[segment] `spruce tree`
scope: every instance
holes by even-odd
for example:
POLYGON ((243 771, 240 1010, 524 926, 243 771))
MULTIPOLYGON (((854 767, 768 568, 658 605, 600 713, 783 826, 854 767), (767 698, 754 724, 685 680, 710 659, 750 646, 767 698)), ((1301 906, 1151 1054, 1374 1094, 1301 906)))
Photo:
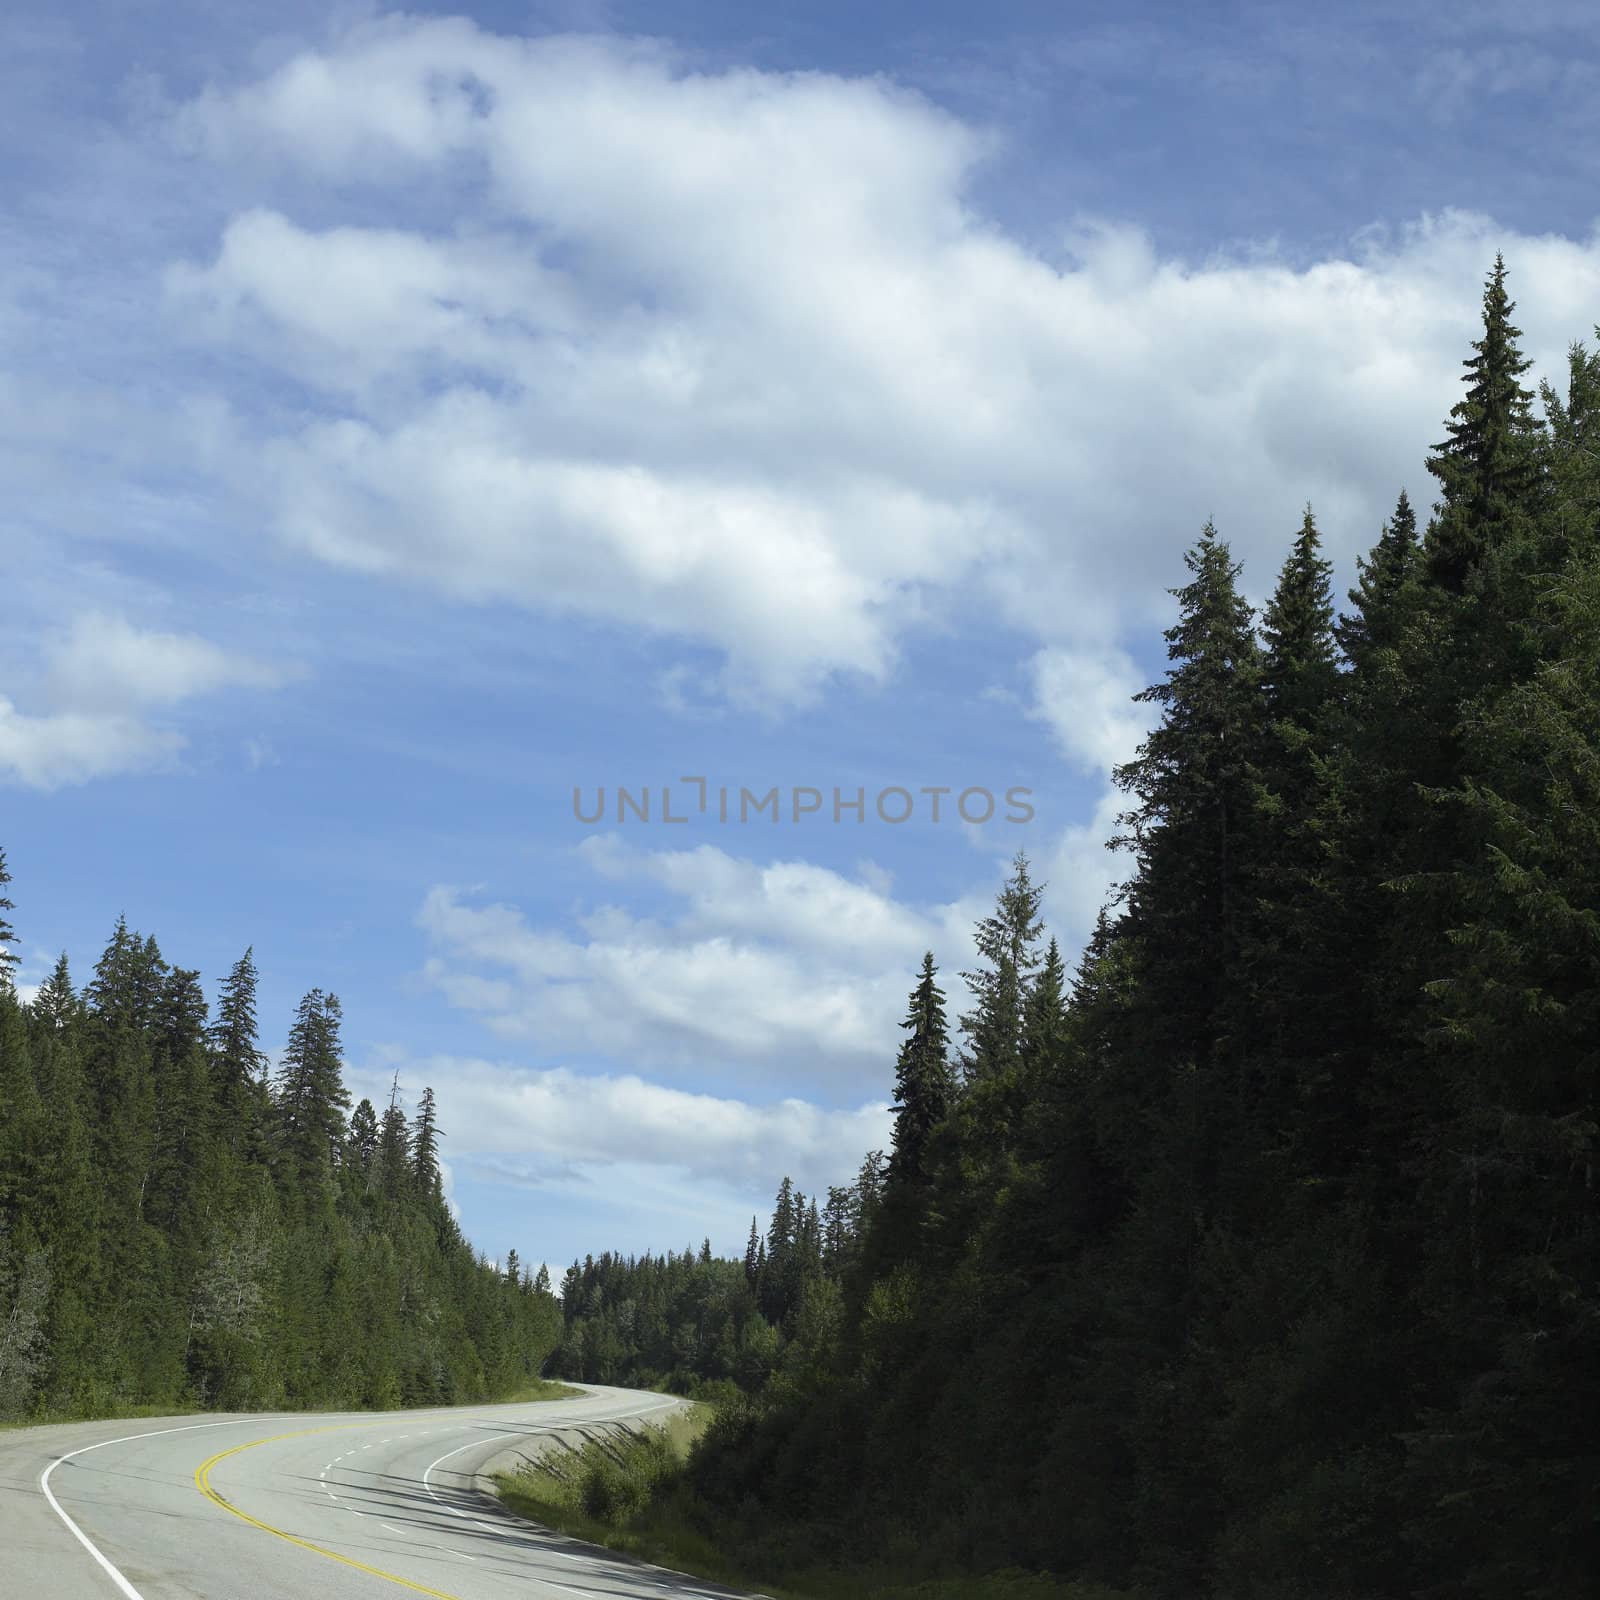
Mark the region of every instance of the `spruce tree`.
POLYGON ((1243 877, 1251 903, 1241 918, 1240 962, 1227 1009, 1226 1028, 1240 1052, 1259 1057, 1236 1078, 1237 1116, 1257 1125, 1249 1137, 1255 1147, 1281 1137, 1266 1124, 1284 1116, 1282 1097, 1292 1092, 1285 1075, 1307 1039, 1321 1042, 1328 1021, 1320 990, 1333 971, 1323 937, 1342 885, 1331 864, 1331 839, 1341 818, 1333 730, 1338 687, 1330 563, 1322 557, 1318 531, 1309 506, 1262 619, 1265 645, 1261 665, 1264 726, 1252 761, 1257 811, 1243 877), (1305 1009, 1318 996, 1312 1015, 1305 1009))
POLYGON ((410 1136, 405 1113, 400 1103, 400 1089, 397 1071, 391 1085, 391 1096, 382 1118, 379 1140, 378 1167, 380 1185, 385 1195, 393 1202, 409 1187, 410 1136))
POLYGON ((376 1163, 379 1138, 376 1112, 369 1099, 363 1097, 356 1106, 350 1119, 347 1164, 361 1179, 364 1186, 370 1186, 376 1179, 376 1163))
POLYGON ((18 941, 6 914, 14 909, 14 904, 5 892, 12 880, 7 867, 4 848, 0 846, 0 989, 14 990, 14 980, 19 958, 14 947, 18 941))
POLYGON ((434 1093, 431 1087, 425 1087, 420 1097, 412 1136, 411 1159, 413 1180, 422 1193, 432 1196, 439 1192, 441 1179, 438 1151, 439 1140, 443 1137, 438 1129, 434 1093))
POLYGON ((1022 1062, 1035 1086, 1052 1078, 1061 1065, 1067 1029, 1067 981, 1064 963, 1057 939, 1051 936, 1042 963, 1029 988, 1025 1002, 1022 1035, 1022 1062))
POLYGON ((1261 662, 1261 678, 1268 717, 1308 727, 1317 720, 1333 691, 1336 679, 1331 582, 1332 563, 1322 557, 1320 536, 1309 504, 1291 550, 1282 568, 1276 589, 1261 618, 1265 647, 1261 662))
POLYGON ((54 1029, 62 1028, 71 1020, 76 1010, 77 1002, 71 981, 67 955, 63 950, 50 974, 41 985, 31 1008, 31 1013, 54 1029))
POLYGON ((1126 931, 1137 940, 1155 992, 1147 1020, 1151 1045, 1173 1060, 1199 1062, 1209 1054, 1214 1038, 1213 1019, 1238 956, 1245 891, 1243 876, 1251 857, 1258 796, 1254 761, 1261 749, 1264 719, 1260 661, 1251 608, 1235 587, 1239 569, 1210 522, 1185 558, 1192 581, 1172 592, 1179 601, 1179 620, 1165 633, 1171 665, 1165 679, 1135 697, 1159 708, 1162 717, 1133 760, 1115 770, 1115 784, 1135 802, 1118 820, 1124 830, 1113 843, 1132 854, 1135 871, 1127 892, 1126 931))
POLYGON ((757 1285, 757 1260, 761 1240, 757 1218, 752 1216, 750 1231, 743 1262, 746 1282, 753 1291, 757 1285))
POLYGON ((345 1138, 344 1112, 350 1097, 343 1083, 339 1028, 341 1015, 337 998, 314 988, 300 1001, 275 1082, 273 1105, 279 1150, 303 1189, 314 1194, 316 1178, 330 1175, 345 1138))
POLYGON ((967 1082, 1013 1079, 1021 1059, 1023 1012, 1029 984, 1040 959, 1036 947, 1042 928, 1038 911, 1043 887, 1032 883, 1026 856, 1019 851, 1013 860, 1012 873, 1001 890, 994 912, 979 921, 973 938, 982 964, 978 969, 960 974, 974 995, 974 1009, 960 1018, 960 1027, 968 1042, 961 1062, 967 1082))
POLYGON ((1392 519, 1386 522, 1372 551, 1364 558, 1358 558, 1358 584, 1347 593, 1353 611, 1339 619, 1335 629, 1339 647, 1356 672, 1368 669, 1373 652, 1394 649, 1403 625, 1402 599, 1417 577, 1419 546, 1415 515, 1405 490, 1401 489, 1392 519))
POLYGON ((220 986, 216 1021, 207 1034, 220 1101, 230 1109, 242 1105, 261 1076, 266 1060, 258 1045, 256 998, 258 975, 253 959, 253 948, 247 948, 220 986))
POLYGON ((1563 399, 1547 380, 1539 386, 1545 413, 1551 493, 1543 568, 1554 571, 1570 558, 1583 558, 1600 543, 1600 350, 1588 351, 1582 343, 1573 343, 1568 352, 1568 392, 1563 399))
POLYGON ((948 1056, 948 1042, 943 993, 936 983, 937 970, 931 952, 926 952, 916 986, 911 991, 907 1016, 902 1025, 907 1035, 901 1047, 896 1069, 893 1142, 889 1171, 889 1183, 915 1187, 925 1184, 929 1176, 926 1164, 930 1135, 948 1113, 953 1087, 948 1056))
POLYGON ((1481 338, 1473 342, 1473 355, 1466 360, 1466 393, 1451 410, 1446 436, 1426 465, 1441 485, 1442 499, 1424 545, 1429 580, 1450 593, 1461 594, 1482 566, 1523 533, 1523 519, 1538 490, 1540 467, 1531 403, 1534 395, 1520 381, 1531 365, 1518 346, 1521 331, 1509 321, 1515 306, 1507 294, 1505 261, 1498 254, 1484 290, 1481 338))

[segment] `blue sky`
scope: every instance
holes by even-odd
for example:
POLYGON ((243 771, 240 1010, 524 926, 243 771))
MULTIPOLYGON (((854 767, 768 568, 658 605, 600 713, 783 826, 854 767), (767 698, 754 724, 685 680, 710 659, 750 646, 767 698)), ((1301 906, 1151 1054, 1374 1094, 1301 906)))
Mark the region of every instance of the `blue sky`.
POLYGON ((253 943, 270 1046, 311 985, 342 995, 352 1086, 436 1087, 455 1202, 477 1244, 559 1264, 587 1250, 739 1245, 785 1171, 809 1191, 846 1178, 884 1137, 897 1019, 923 947, 953 975, 1012 851, 1026 847, 1047 881, 1051 926, 1075 949, 1110 881, 1108 765, 1132 752, 1185 544, 1214 515, 1260 595, 1310 499, 1345 580, 1403 483, 1428 500, 1421 460, 1450 404, 1487 263, 1502 248, 1541 373, 1600 318, 1600 244, 1595 231, 1596 55, 1579 7, 1336 8, 998 5, 314 7, 228 4, 13 7, 0 24, 0 463, 10 492, 0 516, 0 831, 31 983, 63 947, 82 977, 119 912, 212 982, 253 943), (868 819, 580 825, 572 790, 675 786, 694 773, 716 788, 1029 788, 1030 823, 868 819))

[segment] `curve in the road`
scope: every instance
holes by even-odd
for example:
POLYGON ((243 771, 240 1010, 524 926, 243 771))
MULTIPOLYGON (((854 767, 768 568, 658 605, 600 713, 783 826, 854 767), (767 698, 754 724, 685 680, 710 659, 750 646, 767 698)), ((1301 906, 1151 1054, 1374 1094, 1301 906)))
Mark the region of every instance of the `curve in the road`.
POLYGON ((242 1452, 285 1440, 317 1433, 339 1431, 339 1425, 330 1428, 298 1430, 244 1443, 214 1454, 196 1468, 193 1481, 201 1494, 216 1505, 260 1530, 332 1560, 439 1600, 460 1600, 454 1596, 344 1555, 279 1528, 234 1505, 214 1489, 210 1482, 210 1472, 221 1462, 242 1452))
POLYGON ((233 1425, 234 1418, 226 1422, 195 1424, 146 1432, 98 1442, 66 1453, 54 1459, 41 1475, 39 1483, 46 1500, 59 1518, 128 1600, 144 1600, 126 1578, 94 1544, 61 1505, 50 1487, 50 1477, 56 1469, 67 1461, 87 1453, 115 1445, 162 1434, 233 1425))
POLYGON ((0 1595, 42 1600, 84 1600, 101 1580, 61 1549, 63 1525, 125 1600, 315 1600, 395 1596, 395 1586, 440 1600, 524 1600, 543 1595, 577 1595, 586 1600, 739 1600, 730 1590, 551 1533, 503 1513, 479 1488, 479 1473, 497 1458, 564 1434, 570 1441, 671 1408, 680 1402, 636 1391, 588 1387, 581 1398, 525 1405, 377 1414, 344 1413, 286 1429, 293 1416, 237 1416, 198 1421, 152 1419, 156 1426, 97 1438, 109 1425, 83 1424, 0 1432, 0 1595), (260 1432, 217 1451, 187 1436, 222 1427, 260 1432), (382 1431, 360 1443, 330 1439, 382 1431))

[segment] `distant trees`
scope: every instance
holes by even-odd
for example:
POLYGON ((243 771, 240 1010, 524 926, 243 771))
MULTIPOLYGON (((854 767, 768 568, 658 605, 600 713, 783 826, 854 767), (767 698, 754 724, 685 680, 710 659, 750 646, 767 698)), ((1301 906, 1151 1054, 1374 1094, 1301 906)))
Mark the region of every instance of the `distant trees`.
POLYGON ((657 1256, 623 1257, 608 1252, 570 1265, 562 1285, 565 1334, 552 1364, 556 1374, 576 1380, 669 1386, 680 1392, 728 1392, 729 1385, 754 1393, 780 1368, 800 1369, 831 1341, 842 1275, 855 1250, 862 1207, 859 1196, 847 1204, 842 1189, 830 1192, 827 1224, 817 1203, 783 1179, 765 1233, 754 1219, 743 1260, 716 1259, 708 1246, 657 1256))

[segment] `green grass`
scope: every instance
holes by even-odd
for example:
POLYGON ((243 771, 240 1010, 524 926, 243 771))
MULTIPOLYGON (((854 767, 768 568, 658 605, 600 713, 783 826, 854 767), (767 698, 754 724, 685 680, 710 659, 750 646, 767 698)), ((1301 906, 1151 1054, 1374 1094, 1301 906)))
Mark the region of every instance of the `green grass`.
POLYGON ((762 1563, 739 1559, 707 1532, 703 1505, 695 1500, 681 1469, 692 1445, 709 1424, 713 1409, 698 1405, 636 1435, 548 1453, 528 1468, 496 1477, 503 1504, 515 1514, 567 1534, 688 1575, 768 1595, 775 1600, 1133 1600, 1108 1589, 1022 1573, 916 1580, 886 1568, 766 1570, 762 1563))
POLYGON ((492 1403, 503 1404, 538 1402, 580 1397, 584 1394, 583 1390, 561 1382, 541 1378, 534 1380, 511 1393, 502 1396, 492 1403))
MULTIPOLYGON (((145 1404, 120 1404, 115 1402, 86 1409, 64 1409, 15 1420, 0 1420, 0 1431, 91 1421, 130 1420, 160 1417, 208 1414, 216 1408, 204 1408, 195 1404, 171 1401, 145 1404)), ((580 1397, 584 1391, 556 1381, 538 1378, 485 1403, 494 1404, 521 1404, 580 1397)), ((362 1409, 359 1405, 310 1408, 280 1404, 259 1409, 270 1412, 316 1414, 323 1411, 353 1411, 362 1409)), ((436 1404, 431 1403, 411 1409, 434 1409, 436 1404)))
POLYGON ((0 1431, 13 1431, 25 1428, 102 1420, 123 1420, 203 1414, 198 1406, 191 1404, 157 1404, 117 1405, 92 1411, 66 1410, 14 1420, 0 1420, 0 1431))

